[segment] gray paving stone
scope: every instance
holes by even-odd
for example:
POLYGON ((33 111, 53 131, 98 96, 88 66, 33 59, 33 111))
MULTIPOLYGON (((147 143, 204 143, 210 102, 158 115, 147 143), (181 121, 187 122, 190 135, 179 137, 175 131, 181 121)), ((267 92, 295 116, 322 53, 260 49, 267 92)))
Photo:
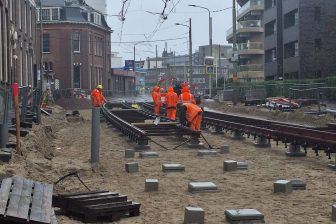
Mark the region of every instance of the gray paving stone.
POLYGON ((334 163, 329 163, 328 166, 330 169, 335 170, 336 170, 336 164, 334 163))
POLYGON ((255 209, 233 209, 231 210, 225 210, 225 215, 229 222, 230 221, 236 221, 233 223, 264 223, 264 216, 262 213, 255 209), (241 221, 242 222, 237 222, 237 221, 241 221))
POLYGON ((245 162, 237 162, 237 169, 240 170, 247 170, 248 168, 248 164, 245 162))
POLYGON ((162 171, 167 172, 184 172, 185 170, 185 166, 181 164, 163 164, 162 167, 162 171))
POLYGON ((231 160, 226 160, 228 161, 224 161, 223 166, 224 171, 233 171, 237 170, 237 161, 231 160))
POLYGON ((222 154, 226 154, 229 153, 229 146, 227 145, 223 145, 220 149, 220 153, 222 154))
POLYGON ((195 224, 195 223, 199 224, 203 224, 204 222, 204 210, 202 208, 196 207, 186 207, 185 209, 184 220, 183 224, 195 224))
POLYGON ((134 158, 135 154, 135 150, 131 149, 126 149, 125 152, 125 158, 134 158))
POLYGON ((279 193, 277 192, 286 193, 291 193, 292 191, 292 185, 290 180, 278 180, 273 183, 274 189, 274 193, 279 193))
POLYGON ((214 183, 210 182, 190 182, 188 185, 188 191, 191 192, 205 192, 218 191, 218 189, 216 185, 214 183))
POLYGON ((140 153, 139 154, 140 158, 157 158, 159 157, 159 153, 155 152, 142 152, 140 153))
POLYGON ((125 168, 127 173, 134 173, 139 171, 139 168, 138 163, 134 162, 130 163, 126 163, 125 165, 125 168))
POLYGON ((12 156, 11 150, 9 149, 1 149, 0 152, 0 161, 5 162, 9 162, 12 156))
POLYGON ((145 192, 154 192, 159 190, 159 181, 156 179, 146 179, 145 182, 145 192))
POLYGON ((306 190, 306 183, 304 181, 300 180, 291 180, 291 185, 293 190, 306 190))
POLYGON ((336 221, 336 204, 335 204, 333 205, 332 206, 332 221, 336 221))
POLYGON ((217 151, 213 150, 198 150, 198 154, 196 155, 201 156, 217 156, 217 151))

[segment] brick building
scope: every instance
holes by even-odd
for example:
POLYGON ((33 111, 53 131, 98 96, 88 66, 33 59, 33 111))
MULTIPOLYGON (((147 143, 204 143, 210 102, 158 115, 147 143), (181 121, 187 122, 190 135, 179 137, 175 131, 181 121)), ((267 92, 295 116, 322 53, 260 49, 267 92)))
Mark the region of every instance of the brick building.
POLYGON ((314 78, 319 78, 335 74, 336 70, 336 65, 335 61, 336 55, 336 0, 265 0, 264 20, 265 38, 265 80, 314 78))
MULTIPOLYGON (((42 9, 41 13, 43 36, 43 61, 45 73, 49 74, 49 76, 55 78, 55 88, 65 89, 70 88, 93 89, 97 84, 101 84, 107 86, 110 78, 111 62, 111 35, 112 31, 107 24, 103 14, 89 6, 82 0, 67 1, 61 0, 42 0, 42 9)), ((40 41, 40 25, 37 26, 38 41, 40 41)), ((40 58, 40 45, 37 49, 38 58, 40 58)), ((38 25, 40 22, 40 9, 38 15, 38 25)))

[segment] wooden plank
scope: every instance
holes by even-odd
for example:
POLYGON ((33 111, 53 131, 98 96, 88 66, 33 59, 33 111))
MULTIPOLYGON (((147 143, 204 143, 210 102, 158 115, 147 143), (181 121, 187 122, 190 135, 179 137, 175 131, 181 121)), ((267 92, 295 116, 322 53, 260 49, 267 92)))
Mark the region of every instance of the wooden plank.
POLYGON ((127 196, 125 195, 121 195, 119 196, 110 196, 97 198, 93 198, 75 201, 75 203, 79 206, 89 205, 96 204, 103 204, 116 202, 120 202, 127 201, 127 196))
POLYGON ((34 182, 30 180, 24 179, 23 182, 23 186, 20 199, 18 208, 17 213, 17 217, 26 220, 28 220, 28 214, 30 207, 31 198, 32 190, 34 182))
POLYGON ((24 179, 19 177, 14 177, 14 183, 12 188, 12 192, 10 193, 10 197, 7 211, 6 215, 10 217, 18 217, 19 214, 18 213, 19 206, 21 195, 21 194, 23 190, 24 179))
POLYGON ((120 193, 112 192, 104 192, 104 193, 88 194, 77 195, 75 196, 66 197, 66 199, 70 199, 71 200, 76 199, 80 200, 78 199, 82 199, 97 198, 103 196, 118 196, 119 194, 120 193))
POLYGON ((0 191, 0 215, 4 215, 6 210, 7 205, 7 201, 8 201, 12 184, 13 180, 12 178, 7 178, 2 180, 0 191))
POLYGON ((51 221, 52 207, 52 199, 53 185, 45 183, 35 182, 32 205, 31 209, 30 220, 43 223, 50 223, 51 221))
POLYGON ((94 191, 90 192, 85 192, 77 193, 73 193, 59 194, 55 196, 62 197, 67 197, 78 196, 85 195, 94 194, 105 193, 109 193, 109 191, 94 191))

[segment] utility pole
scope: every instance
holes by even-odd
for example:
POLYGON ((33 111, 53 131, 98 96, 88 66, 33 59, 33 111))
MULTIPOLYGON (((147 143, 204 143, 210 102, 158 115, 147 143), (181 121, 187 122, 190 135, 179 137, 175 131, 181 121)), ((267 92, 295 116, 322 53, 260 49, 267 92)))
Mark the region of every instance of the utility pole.
POLYGON ((158 53, 157 44, 156 47, 156 77, 158 78, 159 77, 158 74, 158 53))
POLYGON ((43 63, 43 33, 42 16, 42 0, 40 0, 40 11, 39 15, 40 21, 40 55, 40 84, 41 96, 43 92, 43 76, 44 72, 43 63))
POLYGON ((236 24, 236 5, 235 0, 233 0, 232 13, 233 31, 233 51, 234 55, 233 68, 233 78, 232 76, 233 81, 234 93, 233 100, 233 104, 236 105, 237 103, 237 91, 236 87, 237 71, 238 71, 237 64, 238 57, 237 52, 237 41, 236 24))
POLYGON ((191 22, 191 18, 189 18, 189 72, 190 78, 189 76, 188 81, 191 85, 191 82, 193 74, 192 59, 192 31, 191 22))
MULTIPOLYGON (((213 54, 212 49, 212 18, 210 12, 210 10, 208 10, 209 14, 209 43, 210 51, 210 55, 212 58, 212 52, 213 54)), ((211 99, 212 93, 212 75, 209 75, 209 96, 211 99)))
MULTIPOLYGON (((71 89, 75 88, 74 87, 74 70, 73 49, 73 42, 72 31, 70 34, 70 68, 71 80, 70 84, 71 82, 71 89)), ((99 76, 98 77, 97 84, 99 84, 100 83, 99 76)))

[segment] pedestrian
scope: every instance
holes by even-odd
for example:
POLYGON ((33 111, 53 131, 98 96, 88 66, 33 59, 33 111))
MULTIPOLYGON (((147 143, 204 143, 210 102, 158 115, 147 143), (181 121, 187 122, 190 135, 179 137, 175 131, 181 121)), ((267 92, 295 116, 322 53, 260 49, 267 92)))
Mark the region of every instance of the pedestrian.
POLYGON ((160 116, 160 108, 162 104, 160 92, 159 94, 159 87, 157 86, 155 86, 152 93, 152 97, 154 106, 154 112, 156 116, 160 116))
POLYGON ((179 97, 179 102, 182 103, 192 103, 196 105, 196 102, 194 97, 190 92, 189 88, 186 84, 182 89, 182 92, 179 97))
POLYGON ((103 96, 102 91, 103 88, 102 85, 98 84, 96 88, 92 90, 91 94, 91 98, 92 106, 95 107, 103 107, 103 106, 107 101, 105 97, 103 96))
POLYGON ((166 117, 171 120, 174 121, 175 121, 176 117, 176 112, 178 100, 178 96, 177 95, 174 91, 173 87, 169 85, 168 92, 165 97, 166 109, 166 117))
POLYGON ((180 107, 180 123, 190 128, 195 131, 200 131, 202 119, 203 110, 199 107, 196 105, 192 103, 183 103, 180 107))

